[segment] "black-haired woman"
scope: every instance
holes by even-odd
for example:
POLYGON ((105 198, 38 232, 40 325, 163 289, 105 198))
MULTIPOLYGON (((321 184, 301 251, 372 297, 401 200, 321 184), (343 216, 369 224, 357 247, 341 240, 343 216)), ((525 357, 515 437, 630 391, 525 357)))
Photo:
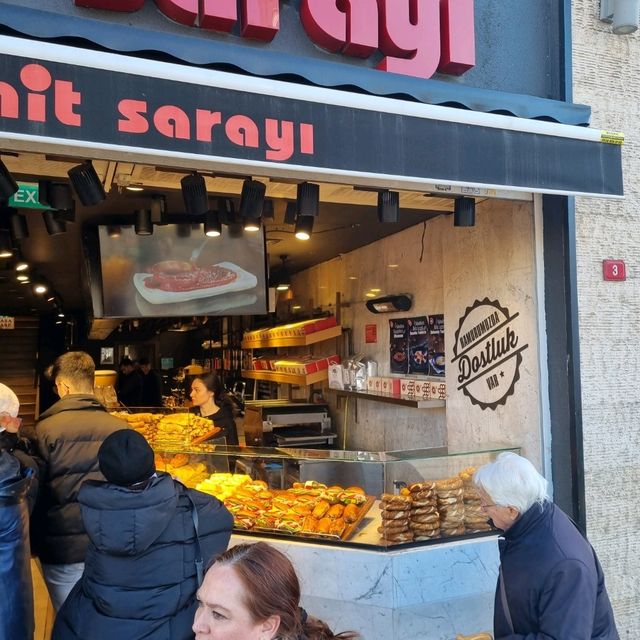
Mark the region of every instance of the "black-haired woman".
POLYGON ((193 404, 200 416, 213 420, 214 425, 222 430, 219 436, 224 436, 228 445, 239 445, 237 429, 233 415, 233 405, 225 393, 219 377, 214 372, 205 375, 197 376, 192 380, 190 396, 193 404))

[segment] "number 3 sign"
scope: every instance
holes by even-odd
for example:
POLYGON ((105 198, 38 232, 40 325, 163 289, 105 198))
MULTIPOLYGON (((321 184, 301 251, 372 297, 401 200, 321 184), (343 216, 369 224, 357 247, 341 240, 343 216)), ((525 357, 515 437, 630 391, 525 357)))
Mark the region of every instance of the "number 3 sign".
POLYGON ((624 261, 620 260, 603 260, 603 277, 605 281, 622 281, 626 280, 626 270, 624 261))

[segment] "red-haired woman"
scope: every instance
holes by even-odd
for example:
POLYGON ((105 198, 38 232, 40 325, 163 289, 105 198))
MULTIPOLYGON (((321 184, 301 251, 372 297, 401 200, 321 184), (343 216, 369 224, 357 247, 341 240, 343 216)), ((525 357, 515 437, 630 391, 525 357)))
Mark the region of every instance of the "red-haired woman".
POLYGON ((217 558, 206 573, 204 581, 197 594, 199 605, 193 625, 196 640, 329 640, 334 638, 344 640, 360 638, 356 632, 346 632, 335 635, 325 623, 306 614, 299 606, 300 586, 294 567, 287 557, 275 548, 263 542, 252 544, 242 544, 229 549, 217 558))

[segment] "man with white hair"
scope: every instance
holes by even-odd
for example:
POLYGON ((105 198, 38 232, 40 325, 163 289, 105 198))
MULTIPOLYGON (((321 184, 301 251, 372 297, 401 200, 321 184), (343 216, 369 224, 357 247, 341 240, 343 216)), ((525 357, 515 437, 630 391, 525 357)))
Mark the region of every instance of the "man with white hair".
POLYGON ((38 467, 25 450, 19 450, 23 443, 17 435, 22 421, 18 416, 19 400, 10 388, 0 382, 0 638, 15 640, 32 640, 34 631, 33 597, 30 564, 29 519, 29 493, 37 490, 37 480, 33 471, 38 467))
POLYGON ((537 471, 530 461, 514 453, 506 452, 499 455, 495 461, 480 468, 474 476, 482 507, 497 528, 504 532, 504 538, 500 540, 500 573, 496 590, 494 617, 494 635, 497 640, 592 640, 619 640, 612 609, 605 586, 603 573, 594 550, 575 525, 548 497, 546 480, 537 471))

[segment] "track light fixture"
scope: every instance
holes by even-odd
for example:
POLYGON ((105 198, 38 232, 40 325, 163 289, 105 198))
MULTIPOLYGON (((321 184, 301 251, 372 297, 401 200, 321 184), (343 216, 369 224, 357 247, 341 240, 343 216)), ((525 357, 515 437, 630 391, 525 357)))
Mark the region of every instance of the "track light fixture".
POLYGON ((15 263, 14 268, 16 272, 24 272, 28 271, 29 267, 29 263, 21 257, 18 257, 15 263))
POLYGON ((287 268, 286 263, 288 259, 288 255, 279 255, 280 259, 282 263, 278 277, 276 278, 275 287, 277 291, 286 291, 290 289, 291 284, 291 280, 289 272, 287 268))
POLYGON ((317 216, 319 208, 319 185, 307 182, 303 182, 297 186, 297 216, 317 216))
POLYGON ((18 213, 15 209, 10 209, 11 213, 9 219, 10 232, 14 243, 29 237, 27 221, 26 217, 22 214, 18 213))
POLYGON ((296 223, 297 213, 297 206, 295 202, 288 202, 286 206, 285 214, 284 219, 284 223, 289 225, 293 225, 296 223))
POLYGON ((13 245, 11 237, 9 231, 5 229, 0 229, 0 258, 7 258, 12 257, 13 253, 13 245))
POLYGON ((39 180, 38 185, 38 197, 39 203, 52 209, 63 210, 69 210, 74 207, 74 203, 70 186, 65 183, 53 182, 49 180, 39 180))
POLYGON ((19 187, 17 183, 3 162, 0 159, 0 198, 8 199, 17 192, 19 187))
POLYGON ((147 209, 139 209, 134 212, 135 221, 134 226, 136 235, 153 235, 153 224, 151 220, 151 212, 147 209))
POLYGON ((240 202, 239 213, 243 220, 259 220, 262 214, 266 191, 266 184, 252 179, 246 179, 243 183, 240 202))
POLYGON ((314 221, 315 217, 308 215, 298 215, 295 226, 295 237, 300 240, 309 240, 311 236, 313 228, 314 221))
POLYGON ((475 226, 475 202, 474 198, 460 197, 455 199, 454 204, 454 227, 471 227, 475 226))
POLYGON ((205 178, 197 172, 184 176, 181 180, 181 189, 186 211, 188 215, 205 215, 209 208, 208 198, 207 194, 205 178))
POLYGON ((230 198, 219 197, 217 200, 217 210, 220 223, 228 225, 234 222, 236 218, 234 202, 230 198))
POLYGON ((91 161, 87 161, 67 171, 74 190, 83 205, 88 206, 92 206, 98 204, 106 199, 106 193, 94 167, 91 161))
POLYGON ((378 221, 385 223, 394 223, 398 222, 399 206, 399 196, 398 192, 386 190, 378 192, 377 207, 378 221))
POLYGON ((163 225, 167 224, 167 211, 166 196, 160 194, 156 194, 151 197, 151 205, 150 209, 151 213, 151 221, 157 225, 163 225))
POLYGON ((52 236, 58 235, 66 232, 66 222, 63 217, 60 216, 57 211, 47 210, 42 214, 48 234, 52 236))
POLYGON ((243 221, 243 230, 249 232, 254 233, 260 231, 261 227, 261 220, 257 219, 245 218, 243 221))
POLYGON ((48 284, 43 280, 40 279, 33 282, 33 292, 37 295, 43 295, 48 292, 49 288, 48 284))
POLYGON ((274 219, 274 205, 273 200, 269 199, 265 199, 263 205, 262 212, 262 216, 263 220, 270 219, 274 219))
POLYGON ((222 231, 218 213, 217 211, 208 211, 205 218, 204 228, 204 232, 206 236, 211 237, 219 237, 222 231))

